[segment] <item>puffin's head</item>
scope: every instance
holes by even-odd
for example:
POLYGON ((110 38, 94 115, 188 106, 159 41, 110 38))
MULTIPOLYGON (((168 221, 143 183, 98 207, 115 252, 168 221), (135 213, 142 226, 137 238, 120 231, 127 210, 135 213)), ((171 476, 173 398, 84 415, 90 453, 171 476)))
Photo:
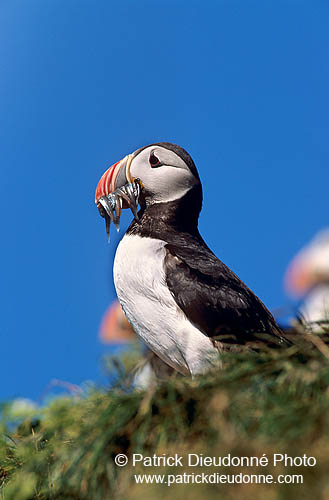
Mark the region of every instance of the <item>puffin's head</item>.
POLYGON ((286 272, 285 279, 285 286, 288 293, 297 297, 302 297, 308 293, 313 288, 319 284, 329 284, 329 229, 324 229, 317 234, 310 243, 299 252, 293 259, 286 272))
POLYGON ((194 163, 189 154, 182 147, 169 143, 162 142, 149 145, 139 149, 112 166, 103 174, 97 186, 95 200, 102 216, 109 217, 118 224, 121 208, 133 207, 137 194, 136 189, 134 201, 131 188, 129 192, 129 185, 138 184, 138 195, 141 201, 146 207, 156 203, 165 203, 180 199, 197 184, 201 189, 200 179, 194 163), (113 219, 112 210, 116 210, 116 214, 113 219))

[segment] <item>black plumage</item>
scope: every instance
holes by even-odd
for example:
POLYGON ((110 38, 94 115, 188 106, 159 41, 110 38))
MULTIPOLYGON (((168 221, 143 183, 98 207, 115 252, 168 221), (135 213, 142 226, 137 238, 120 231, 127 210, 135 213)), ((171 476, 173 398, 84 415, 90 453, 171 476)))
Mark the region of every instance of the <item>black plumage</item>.
POLYGON ((224 263, 219 260, 207 246, 198 231, 198 219, 202 204, 202 192, 201 183, 197 183, 194 188, 189 191, 180 199, 164 203, 149 204, 141 198, 140 222, 133 221, 128 229, 127 234, 136 234, 142 237, 156 238, 165 242, 166 254, 164 262, 166 283, 178 306, 198 329, 215 341, 219 340, 223 345, 253 343, 264 339, 268 345, 280 345, 286 342, 282 333, 271 314, 260 300, 224 263))
POLYGON ((282 335, 272 316, 262 303, 245 284, 202 243, 196 244, 191 242, 191 246, 183 248, 176 245, 166 245, 167 251, 165 261, 167 284, 177 304, 193 324, 214 340, 218 340, 225 344, 241 344, 261 340, 255 334, 267 334, 274 338, 267 338, 267 342, 278 344, 282 342, 282 335))

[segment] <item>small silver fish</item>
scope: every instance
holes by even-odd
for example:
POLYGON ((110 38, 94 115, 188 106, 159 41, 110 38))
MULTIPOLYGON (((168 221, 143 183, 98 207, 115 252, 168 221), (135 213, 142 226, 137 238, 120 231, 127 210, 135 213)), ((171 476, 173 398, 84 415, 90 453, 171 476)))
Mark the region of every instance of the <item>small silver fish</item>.
POLYGON ((120 228, 120 220, 123 203, 124 200, 131 210, 136 220, 139 221, 137 212, 138 208, 139 198, 141 190, 140 182, 136 178, 132 183, 128 183, 109 194, 109 195, 101 197, 98 201, 99 205, 98 206, 100 215, 105 218, 106 228, 106 232, 109 240, 110 234, 110 226, 112 220, 118 232, 120 228))

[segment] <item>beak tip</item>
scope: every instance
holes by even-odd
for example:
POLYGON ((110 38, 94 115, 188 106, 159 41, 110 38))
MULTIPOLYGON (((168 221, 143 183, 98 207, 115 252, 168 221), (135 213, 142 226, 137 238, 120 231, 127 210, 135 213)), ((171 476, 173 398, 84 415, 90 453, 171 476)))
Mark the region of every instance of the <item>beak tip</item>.
POLYGON ((106 170, 99 181, 96 188, 95 201, 96 205, 102 197, 106 196, 112 192, 115 188, 115 183, 118 173, 121 168, 123 164, 123 160, 119 161, 106 170))
POLYGON ((140 192, 140 183, 130 177, 130 166, 133 155, 128 156, 111 166, 102 176, 97 185, 95 195, 95 204, 96 204, 101 216, 105 218, 106 226, 106 231, 109 237, 110 222, 112 221, 119 232, 121 209, 130 207, 136 220, 138 220, 137 212, 138 200, 140 192))

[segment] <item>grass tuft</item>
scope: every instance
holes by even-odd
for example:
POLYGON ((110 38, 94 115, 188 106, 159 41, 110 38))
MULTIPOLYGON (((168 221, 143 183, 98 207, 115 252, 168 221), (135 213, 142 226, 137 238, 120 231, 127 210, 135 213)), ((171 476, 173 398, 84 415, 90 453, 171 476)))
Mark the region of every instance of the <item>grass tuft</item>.
POLYGON ((59 499, 64 500, 103 500, 109 498, 139 499, 171 498, 225 498, 264 499, 313 498, 325 499, 329 497, 329 442, 328 438, 329 404, 329 370, 328 347, 324 337, 313 337, 300 335, 298 343, 287 349, 262 352, 226 353, 223 357, 223 370, 193 380, 181 377, 173 378, 144 392, 130 391, 124 380, 116 387, 107 391, 93 389, 83 395, 56 399, 44 409, 37 411, 24 420, 13 431, 13 424, 3 410, 0 439, 0 499, 5 500, 59 499), (189 452, 213 457, 234 456, 261 456, 265 453, 269 459, 276 453, 285 453, 291 457, 307 455, 316 457, 316 467, 274 467, 272 461, 261 470, 232 467, 199 467, 187 468, 131 466, 131 458, 135 452, 145 456, 178 454, 185 457, 189 452), (171 486, 154 484, 142 485, 134 483, 134 474, 143 473, 168 474, 184 474, 208 473, 235 474, 239 472, 258 474, 303 474, 303 485, 259 484, 176 484, 171 486), (126 467, 115 466, 114 459, 119 452, 128 455, 129 463, 126 467))

